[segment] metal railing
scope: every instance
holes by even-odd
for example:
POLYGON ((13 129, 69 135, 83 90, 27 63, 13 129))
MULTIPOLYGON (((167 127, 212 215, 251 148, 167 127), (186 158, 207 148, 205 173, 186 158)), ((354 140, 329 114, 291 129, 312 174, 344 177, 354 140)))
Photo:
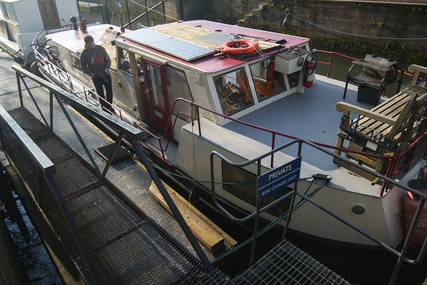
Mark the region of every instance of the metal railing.
MULTIPOLYGON (((143 133, 136 128, 97 108, 72 94, 65 91, 55 85, 40 78, 18 66, 12 66, 16 73, 20 106, 24 106, 23 94, 21 86, 21 81, 23 82, 29 95, 45 125, 53 132, 53 122, 54 118, 53 103, 55 99, 69 123, 87 155, 90 161, 92 166, 101 179, 104 179, 119 146, 124 138, 132 145, 151 178, 158 188, 185 234, 202 262, 210 272, 213 268, 206 255, 160 179, 142 149, 138 141, 143 138, 143 133), (107 125, 119 133, 112 151, 102 172, 100 170, 87 147, 83 139, 68 113, 62 101, 73 103, 73 107, 94 117, 102 121, 107 125), (44 116, 24 78, 28 78, 48 90, 50 95, 49 102, 49 113, 50 121, 48 122, 44 116)), ((17 124, 13 122, 6 111, 0 106, 0 115, 2 126, 2 133, 6 133, 10 130, 17 132, 19 134, 19 138, 30 152, 34 160, 39 166, 41 173, 46 176, 62 210, 80 245, 86 261, 90 266, 94 278, 98 284, 102 284, 96 267, 72 217, 63 197, 58 188, 52 176, 55 168, 53 164, 24 132, 17 124)), ((25 176, 27 172, 23 171, 24 177, 35 197, 38 197, 37 190, 37 183, 25 176)), ((18 161, 21 154, 20 152, 14 151, 18 161)))
MULTIPOLYGON (((318 64, 327 65, 328 67, 326 74, 326 77, 330 78, 330 75, 334 60, 335 57, 340 57, 351 60, 351 61, 358 60, 360 59, 358 58, 356 58, 342 54, 337 52, 320 50, 315 50, 316 53, 330 54, 330 57, 328 62, 324 61, 319 61, 318 64)), ((412 74, 405 72, 403 72, 403 75, 407 76, 412 77, 412 74)), ((351 64, 350 62, 349 67, 350 69, 351 64)), ((398 70, 399 73, 402 71, 398 70)))
MULTIPOLYGON (((276 141, 277 137, 283 137, 295 140, 301 138, 254 125, 225 115, 183 98, 177 98, 172 105, 172 112, 166 125, 166 129, 174 128, 179 117, 183 117, 191 119, 193 121, 200 121, 200 109, 234 122, 262 131, 271 136, 271 142, 270 146, 271 150, 274 150, 276 146, 276 141), (183 102, 192 107, 192 114, 190 115, 181 113, 173 114, 174 107, 180 102, 183 102), (176 116, 172 123, 172 115, 176 116)), ((401 152, 397 151, 395 155, 391 156, 382 155, 353 150, 347 148, 330 145, 313 141, 309 141, 309 142, 321 147, 349 153, 352 153, 366 156, 374 158, 388 160, 389 165, 385 176, 389 178, 394 177, 403 170, 415 159, 416 155, 407 161, 406 164, 395 170, 396 161, 419 146, 423 139, 427 137, 427 132, 425 132, 405 150, 401 152)), ((152 135, 155 139, 159 141, 159 145, 156 147, 162 151, 160 151, 164 160, 166 160, 164 154, 172 138, 169 138, 165 148, 162 147, 161 140, 165 139, 166 135, 158 136, 152 135)), ((270 156, 270 167, 274 168, 274 151, 270 156)), ((198 123, 198 135, 202 136, 202 128, 200 123, 198 123)), ((386 191, 386 183, 383 183, 383 188, 380 195, 383 195, 386 191)), ((417 153, 419 153, 427 148, 427 145, 421 148, 417 153)), ((141 129, 150 134, 149 130, 140 126, 141 129)), ((340 160, 343 157, 339 156, 340 160)))
POLYGON ((411 240, 427 199, 427 195, 395 181, 370 169, 346 159, 346 162, 357 168, 361 169, 389 183, 418 196, 420 201, 417 208, 401 250, 399 251, 388 245, 367 232, 349 222, 312 199, 308 195, 298 192, 298 181, 295 182, 293 190, 277 199, 273 202, 261 208, 258 195, 256 195, 256 211, 243 218, 237 218, 220 205, 216 198, 215 167, 215 157, 219 158, 220 164, 224 161, 235 167, 242 168, 254 164, 257 169, 257 177, 261 177, 261 160, 270 156, 275 153, 298 143, 298 148, 294 157, 302 157, 302 146, 306 145, 335 158, 343 159, 338 155, 325 149, 320 146, 308 141, 296 139, 256 158, 243 163, 235 163, 220 153, 213 151, 210 156, 212 200, 217 207, 231 219, 240 223, 246 222, 255 218, 254 232, 252 242, 251 262, 252 264, 256 248, 256 242, 258 235, 258 226, 261 214, 286 199, 292 197, 289 209, 286 214, 281 216, 278 220, 271 222, 275 224, 286 218, 286 224, 284 230, 284 239, 286 235, 291 219, 291 214, 296 209, 295 202, 297 196, 313 205, 339 221, 367 238, 398 257, 392 276, 391 276, 389 284, 394 284, 404 261, 411 264, 418 264, 423 260, 427 251, 427 238, 425 239, 418 255, 415 259, 411 259, 406 256, 408 252, 411 240))
POLYGON ((65 199, 61 193, 54 178, 55 170, 55 165, 31 139, 25 132, 13 119, 0 104, 0 119, 2 138, 2 146, 12 151, 8 154, 14 156, 15 166, 19 171, 39 205, 41 204, 43 195, 42 191, 50 190, 54 196, 63 216, 67 223, 82 255, 89 268, 91 276, 97 284, 102 284, 102 279, 98 269, 91 255, 88 247, 83 238, 69 209, 66 205, 65 199), (35 170, 31 169, 33 165, 37 165, 38 174, 32 176, 28 173, 35 170), (48 185, 43 185, 46 180, 48 185), (17 144, 20 147, 18 152, 17 144), (24 165, 24 156, 26 162, 24 165))
POLYGON ((66 90, 76 95, 83 94, 80 98, 84 99, 88 102, 100 106, 105 104, 118 111, 117 115, 108 109, 103 110, 122 119, 122 110, 118 108, 114 108, 114 106, 104 98, 100 96, 90 87, 74 76, 70 75, 63 67, 59 58, 60 57, 53 57, 53 53, 45 47, 48 42, 45 38, 45 36, 59 29, 68 29, 72 26, 68 25, 63 27, 43 31, 36 36, 31 45, 33 49, 37 63, 43 70, 46 76, 57 83, 60 86, 66 90))

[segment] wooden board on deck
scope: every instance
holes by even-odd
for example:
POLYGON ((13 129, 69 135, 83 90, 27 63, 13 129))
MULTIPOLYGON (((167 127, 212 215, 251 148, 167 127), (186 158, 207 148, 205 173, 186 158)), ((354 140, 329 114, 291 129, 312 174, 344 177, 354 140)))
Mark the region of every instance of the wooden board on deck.
MULTIPOLYGON (((199 241, 204 245, 214 254, 215 254, 225 249, 226 244, 233 246, 238 243, 223 231, 181 196, 172 189, 168 185, 164 184, 171 197, 190 228, 199 241)), ((166 209, 172 214, 166 202, 154 182, 151 183, 149 190, 150 194, 166 209)))
MULTIPOLYGON (((220 45, 205 42, 197 40, 197 38, 213 33, 216 33, 211 30, 206 29, 199 27, 195 27, 179 23, 171 23, 164 25, 159 25, 151 27, 148 29, 165 34, 194 43, 201 46, 215 50, 220 50, 220 45)), ((261 40, 253 39, 258 41, 257 42, 260 48, 260 50, 264 51, 275 48, 281 47, 282 46, 273 42, 269 42, 261 40)), ((230 34, 230 42, 233 38, 234 40, 233 35, 230 34)), ((246 36, 249 38, 252 36, 246 36)))

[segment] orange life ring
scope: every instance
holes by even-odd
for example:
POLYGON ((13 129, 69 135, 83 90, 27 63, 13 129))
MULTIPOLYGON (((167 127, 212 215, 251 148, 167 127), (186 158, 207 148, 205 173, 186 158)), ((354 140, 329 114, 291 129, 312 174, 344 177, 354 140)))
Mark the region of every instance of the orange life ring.
POLYGON ((238 55, 250 53, 255 51, 258 49, 258 45, 256 42, 247 40, 233 40, 235 41, 230 41, 225 43, 221 46, 221 50, 222 52, 227 54, 238 55))

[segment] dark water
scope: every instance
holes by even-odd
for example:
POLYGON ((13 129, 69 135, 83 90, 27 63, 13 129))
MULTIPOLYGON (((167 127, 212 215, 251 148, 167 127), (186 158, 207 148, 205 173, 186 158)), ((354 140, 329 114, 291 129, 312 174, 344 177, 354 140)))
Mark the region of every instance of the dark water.
POLYGON ((26 274, 28 280, 28 284, 63 284, 55 268, 37 231, 33 225, 13 186, 9 176, 1 164, 0 165, 0 226, 5 227, 9 235, 19 260, 26 274))

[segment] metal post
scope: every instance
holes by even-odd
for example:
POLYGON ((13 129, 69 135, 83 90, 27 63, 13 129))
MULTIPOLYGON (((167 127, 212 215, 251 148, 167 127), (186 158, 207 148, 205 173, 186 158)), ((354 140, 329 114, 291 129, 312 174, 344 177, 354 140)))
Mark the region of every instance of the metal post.
POLYGON ((144 165, 151 178, 152 178, 169 207, 194 249, 204 265, 209 272, 212 272, 214 268, 207 257, 191 230, 175 204, 172 199, 162 182, 158 176, 150 162, 142 150, 136 138, 128 138, 138 155, 140 160, 144 165))
POLYGON ((184 5, 183 0, 178 0, 178 19, 182 19, 183 21, 184 17, 184 5))
POLYGON ((295 201, 297 189, 298 181, 296 181, 295 184, 294 188, 294 192, 292 195, 291 201, 289 206, 288 213, 286 221, 286 226, 285 224, 284 230, 282 236, 282 240, 286 239, 287 234, 289 226, 291 219, 291 215, 293 211, 293 208, 295 201))
POLYGON ((124 136, 124 133, 122 132, 120 132, 119 136, 116 141, 112 152, 110 155, 102 173, 101 178, 102 179, 104 178, 108 170, 108 169, 112 163, 113 159, 122 140, 124 136))
MULTIPOLYGON (((273 133, 272 136, 272 141, 271 150, 273 150, 275 146, 275 133, 273 133)), ((273 154, 272 152, 271 157, 270 167, 273 168, 274 162, 274 152, 273 154)))
POLYGON ((103 0, 103 17, 104 23, 110 24, 111 23, 110 20, 108 5, 108 1, 107 0, 103 0))
MULTIPOLYGON (((250 260, 250 264, 248 265, 252 266, 254 262, 255 257, 256 245, 258 233, 259 224, 260 212, 260 203, 259 198, 258 191, 255 193, 256 199, 256 212, 254 230, 252 245, 250 260)), ((261 160, 258 160, 257 171, 257 176, 258 178, 261 174, 261 160)), ((258 180, 257 181, 257 185, 256 189, 258 190, 258 180)))
POLYGON ((419 204, 414 216, 407 236, 404 242, 403 248, 398 257, 398 260, 394 269, 393 272, 392 276, 390 280, 389 285, 393 285, 395 282, 402 266, 407 252, 408 251, 411 239, 412 239, 413 233, 417 225, 417 223, 421 215, 426 200, 422 197, 420 197, 420 199, 419 204))
MULTIPOLYGON (((4 122, 2 118, 0 121, 0 125, 2 130, 2 133, 6 136, 7 140, 9 143, 12 150, 12 151, 16 157, 18 163, 18 168, 24 177, 25 181, 27 182, 28 186, 33 194, 36 201, 40 200, 39 199, 37 190, 33 184, 32 180, 30 179, 29 174, 26 170, 24 166, 25 165, 21 158, 20 154, 17 149, 15 144, 12 143, 12 139, 9 132, 5 122, 4 122)), ((0 117, 1 119, 1 115, 0 113, 0 117)))
POLYGON ((89 158, 93 166, 98 174, 102 174, 101 173, 90 152, 84 142, 76 127, 72 121, 72 120, 67 111, 63 105, 59 98, 59 96, 55 95, 55 97, 59 105, 67 119, 80 142, 85 151, 89 158))
POLYGON ((145 0, 145 4, 146 12, 145 11, 146 15, 146 19, 147 23, 146 26, 149 27, 150 26, 149 21, 148 11, 148 7, 147 0, 145 0))
POLYGON ((50 100, 49 104, 50 106, 50 131, 53 132, 53 118, 54 120, 53 115, 53 92, 51 91, 49 92, 50 100))
POLYGON ((162 0, 163 15, 164 24, 166 24, 166 17, 165 4, 165 0, 162 0))
MULTIPOLYGON (((298 179, 294 184, 294 192, 292 196, 290 205, 288 210, 288 214, 285 227, 282 236, 282 240, 286 238, 287 233, 291 219, 293 208, 295 202, 296 194, 298 190, 298 179)), ((302 142, 299 142, 298 147, 298 157, 300 157, 302 152, 302 142)))
POLYGON ((128 20, 128 24, 130 30, 131 28, 131 22, 129 8, 128 4, 128 0, 125 1, 126 5, 127 14, 128 20))
MULTIPOLYGON (((41 117, 46 126, 48 126, 48 123, 39 106, 38 105, 36 100, 30 90, 30 89, 23 78, 21 74, 19 74, 20 79, 21 78, 24 85, 31 98, 41 117)), ((22 95, 20 100, 22 101, 21 106, 23 106, 22 95)), ((17 87, 20 88, 20 85, 17 87)))
POLYGON ((97 284, 104 284, 98 269, 82 236, 77 226, 67 205, 62 195, 59 190, 55 180, 51 175, 48 175, 47 178, 51 187, 52 191, 59 206, 63 215, 66 220, 81 253, 83 258, 88 266, 91 274, 97 284))
POLYGON ((17 84, 19 97, 20 102, 20 106, 23 107, 23 102, 22 93, 20 79, 20 75, 17 70, 16 73, 17 84))

